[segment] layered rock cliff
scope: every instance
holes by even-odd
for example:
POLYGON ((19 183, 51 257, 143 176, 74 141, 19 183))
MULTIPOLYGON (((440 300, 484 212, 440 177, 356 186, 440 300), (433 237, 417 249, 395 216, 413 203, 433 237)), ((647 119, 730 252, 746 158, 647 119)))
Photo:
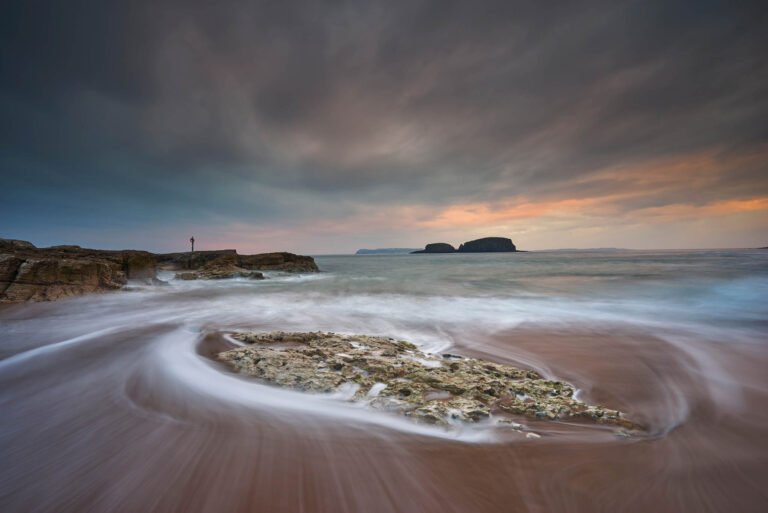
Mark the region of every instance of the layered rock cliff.
POLYGON ((53 300, 76 295, 119 289, 128 283, 128 280, 140 280, 146 283, 160 283, 155 274, 155 258, 151 253, 131 250, 117 251, 94 250, 73 246, 59 246, 48 248, 37 248, 29 242, 23 241, 0 239, 0 302, 40 301, 53 300))

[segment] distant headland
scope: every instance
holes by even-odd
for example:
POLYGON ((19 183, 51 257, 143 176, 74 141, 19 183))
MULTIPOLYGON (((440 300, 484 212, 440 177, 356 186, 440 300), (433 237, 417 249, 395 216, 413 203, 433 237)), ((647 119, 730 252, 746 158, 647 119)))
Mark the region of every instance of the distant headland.
POLYGON ((416 248, 378 248, 374 249, 360 249, 356 251, 355 255, 378 255, 382 254, 386 255, 391 254, 407 254, 412 253, 418 249, 416 248))
POLYGON ((497 252, 516 252, 518 251, 511 239, 503 237, 486 237, 466 242, 460 245, 458 249, 454 248, 451 244, 442 242, 426 244, 425 249, 411 252, 416 254, 427 253, 474 253, 497 252))

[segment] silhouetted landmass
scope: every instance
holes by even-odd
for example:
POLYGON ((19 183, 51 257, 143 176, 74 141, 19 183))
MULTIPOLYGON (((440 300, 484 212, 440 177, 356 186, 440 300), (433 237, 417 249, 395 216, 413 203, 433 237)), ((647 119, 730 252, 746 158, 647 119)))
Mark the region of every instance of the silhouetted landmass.
POLYGON ((424 250, 413 251, 414 254, 421 253, 453 253, 457 251, 451 244, 445 243, 431 243, 427 244, 424 250))
POLYGON ((412 253, 470 253, 493 252, 516 252, 517 250, 511 239, 503 237, 487 237, 466 242, 460 245, 458 250, 448 243, 431 243, 426 246, 424 250, 415 251, 412 253))
POLYGON ((466 242, 459 247, 458 252, 468 253, 487 252, 515 252, 516 248, 511 239, 502 237, 488 237, 466 242))
POLYGON ((366 255, 389 254, 408 254, 413 252, 417 250, 417 248, 379 248, 375 249, 361 249, 357 250, 356 255, 366 255))

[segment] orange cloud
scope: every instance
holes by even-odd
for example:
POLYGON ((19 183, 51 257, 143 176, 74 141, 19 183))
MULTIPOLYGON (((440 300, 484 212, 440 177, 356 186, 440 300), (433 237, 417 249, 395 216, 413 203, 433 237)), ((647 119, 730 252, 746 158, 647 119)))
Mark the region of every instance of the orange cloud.
POLYGON ((722 192, 727 195, 761 192, 739 190, 738 180, 729 179, 746 170, 760 169, 768 160, 768 147, 762 147, 757 150, 736 154, 724 154, 718 149, 598 170, 575 182, 573 188, 587 194, 580 198, 546 199, 537 201, 524 196, 494 203, 470 203, 453 205, 416 224, 429 228, 482 226, 524 219, 570 217, 622 217, 639 220, 649 217, 684 217, 768 210, 768 196, 760 194, 743 198, 700 201, 701 192, 716 190, 721 183, 732 189, 722 192), (662 202, 667 196, 670 203, 647 208, 641 205, 662 202), (686 202, 686 196, 699 201, 686 202), (589 196, 590 188, 595 191, 589 196))
POLYGON ((637 212, 642 216, 683 218, 698 216, 725 215, 746 212, 768 211, 768 197, 757 197, 748 199, 723 201, 702 205, 698 205, 676 204, 644 209, 637 212))
POLYGON ((454 205, 442 211, 436 217, 417 223, 421 226, 433 227, 466 226, 488 224, 499 222, 540 217, 544 216, 579 212, 595 206, 599 203, 599 199, 591 198, 587 199, 571 199, 555 201, 533 202, 526 200, 514 203, 494 204, 486 204, 482 203, 454 205))

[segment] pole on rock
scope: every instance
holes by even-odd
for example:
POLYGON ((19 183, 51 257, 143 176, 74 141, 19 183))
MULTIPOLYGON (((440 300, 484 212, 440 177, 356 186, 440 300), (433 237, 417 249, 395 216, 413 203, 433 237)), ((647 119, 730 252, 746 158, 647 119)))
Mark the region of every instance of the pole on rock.
POLYGON ((189 240, 191 245, 191 251, 188 260, 188 269, 192 269, 192 258, 194 251, 194 245, 195 239, 193 235, 189 240))

